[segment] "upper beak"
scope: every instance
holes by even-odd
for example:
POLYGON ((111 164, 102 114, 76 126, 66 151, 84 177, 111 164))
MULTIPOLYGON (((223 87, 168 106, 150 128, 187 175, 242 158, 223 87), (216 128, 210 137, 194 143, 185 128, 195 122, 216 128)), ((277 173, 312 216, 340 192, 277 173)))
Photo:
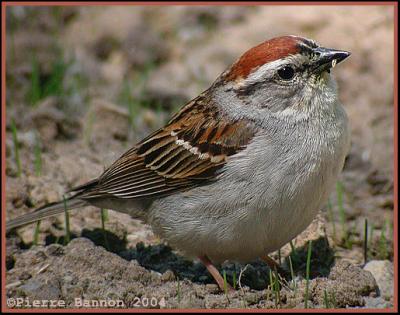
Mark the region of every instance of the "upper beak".
POLYGON ((313 69, 317 71, 317 70, 321 71, 326 70, 328 70, 348 57, 352 53, 345 51, 339 50, 326 48, 322 47, 319 47, 314 49, 314 51, 317 57, 315 61, 314 62, 313 69))

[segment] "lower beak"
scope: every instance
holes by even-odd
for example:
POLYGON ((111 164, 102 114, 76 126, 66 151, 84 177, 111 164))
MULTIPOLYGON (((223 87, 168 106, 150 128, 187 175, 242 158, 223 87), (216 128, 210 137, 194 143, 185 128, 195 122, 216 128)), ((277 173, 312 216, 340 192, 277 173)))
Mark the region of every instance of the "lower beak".
POLYGON ((313 65, 312 64, 313 70, 313 71, 317 72, 321 72, 325 70, 329 70, 331 68, 335 67, 335 65, 339 63, 345 59, 350 56, 351 53, 346 51, 331 49, 326 48, 322 47, 314 48, 314 52, 316 56, 316 58, 313 65))

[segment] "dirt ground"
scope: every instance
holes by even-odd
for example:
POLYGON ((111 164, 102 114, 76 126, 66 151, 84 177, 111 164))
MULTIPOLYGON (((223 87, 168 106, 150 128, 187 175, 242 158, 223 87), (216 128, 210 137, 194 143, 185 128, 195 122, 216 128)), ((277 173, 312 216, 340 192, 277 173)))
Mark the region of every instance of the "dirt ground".
MULTIPOLYGON (((173 112, 210 85, 220 72, 249 48, 266 39, 283 34, 294 34, 312 38, 323 45, 352 52, 351 57, 333 71, 338 82, 341 99, 349 116, 352 129, 352 146, 337 186, 325 208, 311 225, 289 245, 272 255, 288 271, 293 266, 293 273, 277 282, 266 265, 259 260, 245 266, 227 262, 220 267, 237 290, 233 293, 220 292, 202 265, 184 258, 153 234, 150 227, 124 214, 109 211, 103 229, 99 208, 89 207, 70 212, 71 243, 65 243, 64 215, 42 221, 35 241, 35 225, 29 225, 7 235, 7 298, 33 300, 63 300, 66 307, 80 307, 76 299, 122 301, 122 307, 187 308, 305 308, 307 241, 313 240, 307 308, 389 308, 393 306, 393 178, 394 156, 393 135, 394 121, 393 108, 394 12, 391 6, 154 6, 101 7, 9 7, 7 11, 6 202, 6 219, 13 218, 46 203, 59 200, 67 189, 96 177, 134 143, 166 122, 173 112), (17 138, 17 153, 13 129, 17 138)), ((28 301, 21 307, 29 308, 28 301)))

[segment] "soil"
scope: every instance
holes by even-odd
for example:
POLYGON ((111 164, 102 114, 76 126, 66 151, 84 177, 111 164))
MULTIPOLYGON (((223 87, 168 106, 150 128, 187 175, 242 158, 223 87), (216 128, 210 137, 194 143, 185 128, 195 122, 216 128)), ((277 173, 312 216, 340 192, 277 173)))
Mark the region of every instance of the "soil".
MULTIPOLYGON (((393 92, 394 10, 388 6, 259 6, 225 6, 111 7, 30 8, 26 7, 7 7, 7 45, 6 170, 6 219, 14 218, 48 202, 59 200, 67 189, 94 178, 137 141, 166 122, 173 112, 208 86, 233 60, 250 47, 268 38, 283 34, 296 34, 312 38, 325 45, 351 51, 353 56, 334 70, 340 94, 352 126, 352 146, 336 191, 332 193, 329 204, 300 236, 272 255, 289 273, 273 285, 274 273, 260 260, 244 266, 229 261, 219 267, 236 290, 233 294, 220 292, 202 265, 184 258, 153 234, 150 227, 126 215, 109 210, 104 230, 99 209, 90 206, 70 213, 71 242, 65 243, 64 215, 41 221, 37 243, 33 245, 35 225, 29 225, 7 235, 7 273, 6 294, 8 298, 32 300, 63 300, 66 307, 79 307, 75 298, 91 300, 123 301, 123 307, 190 308, 304 308, 306 292, 306 264, 308 240, 313 243, 307 307, 315 308, 393 308, 393 294, 382 297, 378 288, 379 276, 363 269, 365 260, 393 261, 393 166, 393 92), (19 176, 12 130, 12 120, 16 126, 22 171, 19 176), (367 241, 364 233, 366 219, 368 223, 367 241), (367 243, 367 257, 363 250, 367 243)), ((29 308, 29 303, 19 307, 29 308)))

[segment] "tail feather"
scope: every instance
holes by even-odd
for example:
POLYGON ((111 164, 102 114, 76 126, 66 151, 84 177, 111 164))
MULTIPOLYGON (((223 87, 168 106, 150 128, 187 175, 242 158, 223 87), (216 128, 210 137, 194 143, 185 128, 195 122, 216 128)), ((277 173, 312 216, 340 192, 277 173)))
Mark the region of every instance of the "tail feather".
MULTIPOLYGON (((59 201, 61 202, 56 202, 47 204, 31 212, 6 222, 6 230, 7 232, 15 228, 25 225, 50 217, 63 213, 65 208, 64 201, 59 201)), ((87 205, 86 201, 79 199, 69 199, 65 201, 67 210, 80 207, 87 205)))

